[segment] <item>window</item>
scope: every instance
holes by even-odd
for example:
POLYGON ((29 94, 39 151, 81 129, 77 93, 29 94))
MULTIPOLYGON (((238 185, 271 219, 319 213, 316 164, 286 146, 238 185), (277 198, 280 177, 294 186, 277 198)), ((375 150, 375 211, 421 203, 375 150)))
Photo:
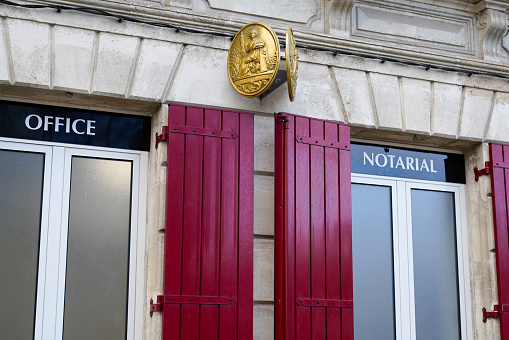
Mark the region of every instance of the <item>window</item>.
POLYGON ((445 183, 363 175, 352 175, 352 221, 354 292, 354 322, 356 339, 382 338, 387 339, 472 339, 472 328, 468 255, 468 238, 466 225, 464 184, 445 183))
POLYGON ((142 337, 142 329, 134 325, 143 322, 143 308, 135 308, 136 304, 144 306, 143 295, 144 279, 143 270, 145 234, 145 218, 147 153, 59 146, 0 141, 0 185, 2 192, 0 203, 0 237, 4 251, 0 257, 0 270, 13 274, 1 276, 0 283, 2 298, 7 302, 0 307, 0 337, 22 339, 133 339, 142 337), (25 307, 19 308, 21 301, 25 307))

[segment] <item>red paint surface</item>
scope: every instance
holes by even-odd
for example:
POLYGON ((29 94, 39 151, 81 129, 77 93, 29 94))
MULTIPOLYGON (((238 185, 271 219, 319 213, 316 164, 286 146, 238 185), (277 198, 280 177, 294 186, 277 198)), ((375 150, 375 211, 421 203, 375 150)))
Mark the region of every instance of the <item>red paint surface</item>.
POLYGON ((276 339, 332 339, 353 340, 353 307, 323 307, 337 302, 342 306, 352 305, 353 293, 351 230, 351 203, 350 146, 349 126, 287 114, 276 114, 276 233, 275 237, 276 253, 276 290, 275 331, 276 339), (304 138, 311 137, 315 140, 315 145, 302 143, 295 139, 296 135, 304 138), (343 149, 326 147, 324 140, 336 142, 347 147, 343 149), (322 306, 311 307, 307 302, 298 304, 297 300, 321 302, 322 306), (283 117, 289 122, 282 122, 283 117))
POLYGON ((163 309, 163 339, 252 339, 253 277, 253 157, 253 115, 178 105, 170 105, 169 124, 199 129, 233 132, 240 137, 234 139, 194 133, 170 133, 168 141, 166 226, 165 244, 164 295, 181 296, 170 302, 165 303, 163 309), (233 303, 228 304, 205 301, 200 297, 221 301, 232 299, 233 303), (195 298, 193 302, 177 303, 183 299, 195 298))
MULTIPOLYGON (((494 220, 495 242, 498 292, 499 296, 499 305, 503 306, 509 303, 509 227, 508 223, 509 219, 508 215, 509 169, 493 166, 493 163, 500 162, 509 162, 509 146, 500 144, 490 144, 490 158, 491 162, 490 169, 492 188, 493 214, 494 220)), ((509 340, 509 312, 505 312, 502 308, 500 315, 501 340, 509 340)))

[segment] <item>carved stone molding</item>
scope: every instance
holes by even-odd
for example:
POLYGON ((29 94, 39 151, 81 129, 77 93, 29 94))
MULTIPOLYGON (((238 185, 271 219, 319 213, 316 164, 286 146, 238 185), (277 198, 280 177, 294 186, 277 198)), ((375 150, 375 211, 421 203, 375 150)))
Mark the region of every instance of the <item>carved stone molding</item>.
POLYGON ((333 0, 330 11, 329 16, 330 33, 338 33, 342 35, 347 35, 350 31, 349 23, 350 25, 350 16, 352 8, 356 0, 333 0))
POLYGON ((507 29, 507 15, 503 12, 498 11, 491 9, 486 9, 479 13, 477 18, 478 22, 477 26, 480 31, 480 34, 481 58, 487 60, 496 62, 507 61, 508 57, 507 51, 503 47, 503 39, 507 29))
POLYGON ((169 6, 173 6, 189 9, 193 8, 192 7, 192 0, 163 0, 165 5, 169 6))

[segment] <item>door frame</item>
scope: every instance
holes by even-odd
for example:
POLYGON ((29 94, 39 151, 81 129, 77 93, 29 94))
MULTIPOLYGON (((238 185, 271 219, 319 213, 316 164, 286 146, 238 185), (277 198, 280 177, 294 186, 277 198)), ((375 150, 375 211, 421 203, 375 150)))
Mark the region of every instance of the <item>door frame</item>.
POLYGON ((52 164, 54 155, 52 146, 26 143, 17 143, 0 138, 0 150, 34 153, 44 154, 43 177, 41 211, 40 221, 38 261, 37 268, 35 309, 34 330, 34 339, 38 339, 38 335, 42 333, 43 317, 43 306, 45 299, 45 291, 47 284, 45 278, 49 277, 46 273, 47 267, 47 256, 41 256, 49 251, 48 244, 48 238, 50 222, 50 190, 46 190, 50 187, 51 180, 54 175, 52 164))

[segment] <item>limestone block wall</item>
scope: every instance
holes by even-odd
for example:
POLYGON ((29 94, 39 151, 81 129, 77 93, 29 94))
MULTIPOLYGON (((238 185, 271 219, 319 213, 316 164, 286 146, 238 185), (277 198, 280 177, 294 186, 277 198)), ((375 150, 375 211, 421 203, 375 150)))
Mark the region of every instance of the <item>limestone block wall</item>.
MULTIPOLYGON (((233 90, 226 74, 226 61, 230 39, 181 32, 74 12, 58 13, 52 10, 28 10, 0 5, 0 99, 7 99, 109 110, 116 107, 118 111, 130 113, 151 112, 153 136, 167 121, 167 104, 171 102, 247 111, 255 113, 254 286, 254 307, 255 339, 270 339, 273 333, 274 261, 274 112, 287 112, 347 123, 352 126, 352 138, 401 142, 414 147, 427 146, 454 149, 464 152, 467 163, 468 222, 472 271, 472 297, 476 339, 498 339, 497 320, 482 324, 480 313, 482 306, 490 310, 497 301, 493 233, 489 177, 484 177, 478 182, 473 181, 472 168, 482 168, 488 157, 486 142, 509 142, 509 83, 506 79, 436 70, 390 62, 304 50, 299 50, 299 76, 296 102, 289 102, 286 86, 280 87, 263 99, 242 97, 233 90), (75 95, 71 98, 65 98, 65 91, 75 95), (419 140, 411 145, 414 134, 419 140)), ((150 162, 146 267, 147 300, 161 293, 162 285, 166 152, 164 142, 156 151, 152 143, 150 162)), ((337 22, 326 18, 322 12, 327 8, 341 17, 344 8, 353 8, 355 1, 329 2, 305 1, 303 6, 317 4, 320 14, 314 22, 326 25, 327 19, 338 37, 350 25, 344 25, 347 15, 337 22)), ((225 6, 223 1, 202 1, 170 0, 156 5, 175 6, 184 11, 196 8, 215 13, 225 6)), ((222 21, 230 31, 241 26, 239 21, 224 21, 198 16, 194 25, 216 31, 222 21)), ((151 318, 146 314, 145 339, 160 339, 160 314, 151 318)), ((499 63, 468 60, 469 67, 480 70, 500 70, 500 74, 509 74, 507 67, 499 63)), ((333 46, 329 36, 297 31, 297 40, 333 46)), ((281 38, 287 13, 281 12, 281 24, 275 29, 281 38)), ((240 17, 251 18, 258 13, 247 10, 240 17)), ((379 45, 379 53, 385 53, 385 47, 379 45)), ((456 10, 446 8, 447 16, 456 10)), ((471 58, 481 53, 476 49, 471 58)), ((429 55, 430 60, 437 60, 435 55, 429 55)), ((402 59, 409 56, 401 51, 402 59)))
POLYGON ((330 53, 301 50, 297 99, 292 103, 287 99, 285 87, 281 87, 262 100, 238 96, 229 83, 225 69, 229 39, 182 33, 131 23, 121 23, 100 17, 81 14, 63 15, 47 10, 41 10, 44 15, 33 20, 31 11, 2 6, 0 10, 0 45, 5 47, 0 52, 0 84, 64 91, 110 97, 160 103, 176 102, 229 108, 261 113, 284 111, 344 122, 353 126, 399 131, 455 139, 477 141, 507 141, 509 137, 505 132, 509 128, 508 83, 506 79, 434 70, 348 56, 334 56, 330 53))

